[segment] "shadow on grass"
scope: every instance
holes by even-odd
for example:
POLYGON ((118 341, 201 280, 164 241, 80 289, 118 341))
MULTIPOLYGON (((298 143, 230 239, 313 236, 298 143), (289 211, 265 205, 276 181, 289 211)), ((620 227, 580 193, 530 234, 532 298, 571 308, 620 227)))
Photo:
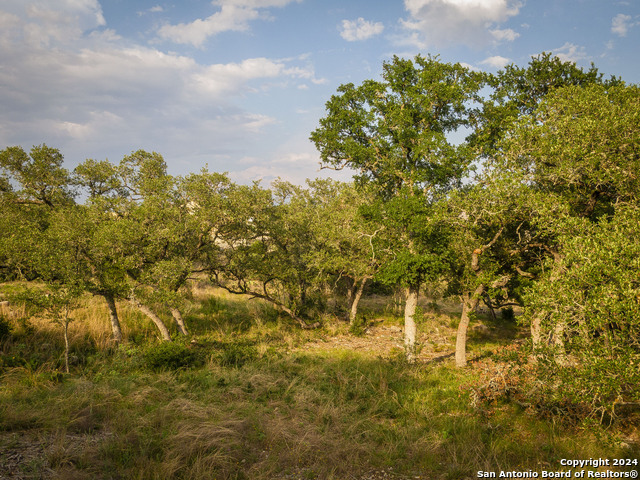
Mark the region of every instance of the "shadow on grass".
POLYGON ((457 370, 446 364, 414 365, 344 351, 329 353, 298 353, 247 358, 243 365, 210 364, 198 369, 154 373, 140 372, 128 377, 106 377, 102 380, 74 379, 46 389, 30 389, 18 380, 5 387, 12 392, 12 408, 0 417, 0 429, 20 430, 20 417, 29 416, 41 430, 41 442, 52 442, 50 432, 56 432, 59 444, 72 443, 78 434, 66 427, 74 419, 98 414, 86 435, 95 437, 95 442, 88 442, 92 460, 80 451, 59 449, 60 458, 46 466, 62 474, 62 467, 77 470, 78 477, 93 472, 117 478, 223 478, 228 479, 311 478, 364 478, 369 472, 393 469, 394 478, 448 479, 473 477, 477 471, 545 469, 558 466, 561 458, 615 457, 619 450, 600 442, 587 432, 556 429, 554 425, 537 420, 511 405, 496 405, 491 412, 473 409, 461 389, 472 377, 474 372, 457 370), (103 471, 94 472, 97 464, 103 471))
POLYGON ((256 325, 274 324, 278 322, 280 317, 279 312, 270 305, 262 301, 243 296, 230 296, 210 295, 199 299, 197 307, 185 317, 187 324, 194 335, 205 335, 213 330, 223 334, 242 334, 247 332, 256 325))

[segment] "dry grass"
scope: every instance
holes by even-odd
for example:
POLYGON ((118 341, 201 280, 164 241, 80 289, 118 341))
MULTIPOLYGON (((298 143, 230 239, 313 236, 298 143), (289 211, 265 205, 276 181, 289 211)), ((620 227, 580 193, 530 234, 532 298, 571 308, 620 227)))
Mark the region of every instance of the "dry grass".
MULTIPOLYGON (((155 332, 147 320, 121 304, 122 320, 127 345, 112 349, 106 308, 99 299, 89 298, 71 325, 72 353, 78 357, 70 376, 56 374, 62 348, 60 328, 47 322, 12 320, 13 336, 2 344, 4 367, 0 367, 0 477, 19 474, 26 478, 240 479, 359 479, 384 470, 391 478, 454 479, 474 476, 476 471, 520 470, 558 467, 560 458, 582 458, 638 455, 620 444, 614 431, 561 426, 534 417, 508 403, 472 408, 465 386, 477 377, 473 369, 455 370, 448 360, 409 366, 392 356, 383 359, 375 349, 354 351, 336 340, 349 338, 345 324, 330 317, 321 331, 304 333, 264 303, 235 296, 208 287, 196 289, 186 316, 197 343, 185 347, 205 356, 206 361, 195 367, 156 372, 145 367, 144 352, 155 347, 155 332), (247 353, 242 363, 223 363, 225 352, 247 353), (7 366, 10 356, 19 357, 22 363, 7 366), (314 349, 303 348, 313 340, 314 349)), ((436 355, 451 350, 453 307, 445 305, 436 313, 424 302, 420 329, 428 334, 423 340, 423 351, 436 355)), ((398 329, 400 319, 388 311, 389 298, 376 297, 365 300, 364 316, 379 328, 398 329)), ((488 322, 488 330, 472 333, 470 343, 476 355, 519 334, 488 322)), ((372 342, 371 333, 357 340, 372 342)))

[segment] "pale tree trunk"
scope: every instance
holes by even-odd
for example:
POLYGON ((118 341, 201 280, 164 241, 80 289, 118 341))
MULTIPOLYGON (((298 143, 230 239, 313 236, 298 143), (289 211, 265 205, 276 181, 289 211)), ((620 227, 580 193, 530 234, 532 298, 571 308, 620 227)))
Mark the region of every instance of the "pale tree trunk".
POLYGON ((530 359, 533 364, 536 364, 541 357, 539 350, 542 345, 542 333, 541 329, 542 325, 542 317, 539 315, 535 315, 532 320, 530 328, 532 343, 532 347, 533 351, 532 355, 530 359))
POLYGON ((542 319, 538 314, 532 320, 530 329, 531 333, 532 342, 534 351, 541 346, 541 329, 542 319))
POLYGON ((406 288, 406 296, 404 316, 404 342, 406 358, 409 363, 415 363, 416 347, 416 325, 414 316, 417 308, 419 289, 419 285, 406 288))
POLYGON ((122 333, 116 307, 115 298, 110 294, 106 293, 102 294, 107 304, 109 311, 110 321, 112 329, 113 334, 113 338, 116 343, 121 343, 123 339, 122 333))
POLYGON ((557 357, 557 363, 563 366, 567 364, 567 360, 565 346, 564 342, 565 322, 563 321, 558 321, 554 328, 553 337, 553 343, 557 357))
POLYGON ((185 336, 189 335, 186 325, 179 309, 175 308, 176 307, 171 307, 170 310, 173 317, 181 334, 185 336))
POLYGON ((352 306, 354 297, 357 290, 357 283, 355 279, 354 279, 351 286, 347 289, 347 303, 350 307, 352 306))
POLYGON ((171 337, 169 332, 167 328, 160 318, 147 306, 134 299, 130 300, 130 303, 138 309, 144 314, 155 324, 159 331, 164 341, 171 341, 171 337))
POLYGON ((69 353, 70 345, 69 347, 68 328, 70 320, 66 318, 65 317, 63 326, 64 330, 65 352, 65 370, 68 375, 70 373, 69 364, 69 353))
POLYGON ((456 343, 455 361, 457 367, 462 367, 466 366, 466 350, 467 332, 470 321, 470 314, 478 305, 480 298, 484 291, 485 286, 481 283, 472 294, 470 291, 462 296, 462 311, 460 321, 457 332, 456 343))
MULTIPOLYGON (((359 284, 356 291, 354 296, 353 294, 352 301, 350 307, 350 312, 349 317, 350 325, 353 325, 355 321, 357 313, 359 302, 362 296, 364 289, 369 277, 364 277, 359 284)), ((355 281, 354 284, 355 287, 355 281)))
MULTIPOLYGON (((553 346, 555 350, 557 362, 561 365, 566 364, 566 354, 564 340, 565 323, 563 321, 559 321, 553 329, 553 332, 547 340, 545 346, 553 346)), ((533 355, 532 360, 535 364, 540 357, 540 353, 537 351, 543 346, 542 337, 542 319, 540 316, 536 316, 532 319, 531 328, 531 334, 533 349, 533 355)))

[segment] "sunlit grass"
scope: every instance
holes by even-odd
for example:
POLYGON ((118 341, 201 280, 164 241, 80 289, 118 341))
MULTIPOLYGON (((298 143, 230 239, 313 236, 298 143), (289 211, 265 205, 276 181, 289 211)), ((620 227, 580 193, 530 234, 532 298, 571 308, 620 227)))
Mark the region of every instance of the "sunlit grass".
MULTIPOLYGON (((163 351, 150 322, 122 303, 120 307, 126 342, 116 349, 111 343, 106 307, 98 298, 88 298, 72 324, 72 353, 77 357, 70 375, 59 374, 62 333, 50 322, 12 320, 12 337, 3 341, 0 386, 0 463, 18 450, 26 457, 21 472, 34 476, 53 471, 58 478, 227 479, 313 478, 324 479, 358 478, 372 471, 391 471, 399 478, 448 479, 475 478, 477 471, 522 470, 557 467, 560 458, 609 458, 631 454, 620 446, 614 429, 561 424, 541 419, 509 402, 472 406, 468 390, 478 376, 473 368, 458 370, 448 360, 407 366, 401 355, 388 357, 341 348, 305 350, 300 348, 308 341, 349 334, 347 324, 329 316, 320 331, 304 332, 266 303, 205 288, 196 290, 185 317, 193 337, 179 341, 175 350, 163 351), (173 354, 193 356, 193 362, 172 363, 173 354), (11 364, 9 356, 22 359, 11 364)), ((429 340, 422 347, 434 352, 449 352, 455 330, 451 327, 456 313, 446 305, 436 311, 424 303, 419 327, 429 340)), ((471 357, 484 355, 497 346, 515 340, 521 332, 510 323, 479 318, 488 328, 470 332, 471 357)), ((398 326, 402 319, 388 311, 382 296, 364 304, 364 316, 379 325, 398 326)))

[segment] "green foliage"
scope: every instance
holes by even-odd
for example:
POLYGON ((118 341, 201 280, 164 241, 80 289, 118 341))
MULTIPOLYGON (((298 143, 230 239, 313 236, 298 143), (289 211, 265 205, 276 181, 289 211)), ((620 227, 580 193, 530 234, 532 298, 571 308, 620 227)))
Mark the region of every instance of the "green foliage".
MULTIPOLYGON (((12 178, 21 188, 16 194, 20 200, 46 205, 50 207, 69 203, 73 201, 74 194, 70 187, 70 176, 68 171, 62 167, 63 163, 63 157, 59 150, 43 145, 34 146, 28 155, 21 147, 8 147, 0 152, 0 170, 3 174, 3 178, 12 178)), ((9 183, 4 183, 2 190, 6 192, 10 191, 9 183)))
POLYGON ((501 309, 501 316, 503 320, 508 321, 510 322, 515 320, 515 315, 513 307, 509 306, 501 309))
POLYGON ((637 387, 639 361, 638 340, 640 336, 640 301, 640 283, 636 274, 640 264, 640 239, 637 226, 640 221, 639 209, 635 207, 619 207, 611 219, 602 218, 596 224, 584 219, 571 218, 563 222, 567 231, 558 237, 563 247, 563 257, 560 262, 547 265, 547 272, 531 287, 526 296, 527 306, 524 319, 530 321, 541 318, 541 333, 545 341, 539 347, 542 355, 548 355, 560 363, 558 373, 576 395, 598 393, 593 399, 594 408, 610 408, 619 400, 638 401, 640 397, 637 387))
POLYGON ((639 167, 636 154, 640 140, 637 134, 637 112, 640 100, 637 86, 615 86, 607 88, 598 85, 583 87, 571 87, 556 90, 543 101, 533 115, 523 118, 505 145, 505 161, 500 167, 520 171, 524 181, 528 181, 547 192, 560 196, 558 200, 570 206, 572 214, 596 218, 601 215, 611 214, 611 205, 617 202, 637 201, 640 187, 634 173, 639 167))
POLYGON ((453 187, 457 186, 470 167, 472 159, 466 144, 455 145, 449 141, 449 134, 469 125, 470 106, 476 99, 485 79, 483 74, 476 74, 458 64, 447 64, 434 57, 417 56, 413 61, 396 58, 383 65, 382 81, 367 80, 357 87, 352 84, 342 85, 326 104, 327 113, 311 136, 325 164, 338 168, 346 166, 357 171, 357 183, 372 186, 378 201, 369 211, 384 229, 385 242, 383 270, 378 278, 393 284, 398 282, 416 288, 426 281, 432 281, 446 269, 446 230, 430 220, 430 206, 453 187))
POLYGON ((236 341, 234 342, 224 342, 216 344, 216 352, 212 355, 221 366, 230 367, 241 367, 250 362, 255 361, 258 357, 258 353, 256 348, 251 342, 243 341, 236 341))
MULTIPOLYGON (((368 415, 401 418, 407 385, 388 395, 389 375, 349 360, 338 365, 340 376, 302 356, 288 362, 265 353, 286 335, 261 332, 267 346, 238 338, 258 325, 266 330, 280 328, 279 313, 284 313, 305 328, 316 326, 332 302, 329 291, 342 291, 371 279, 414 295, 429 282, 464 300, 463 319, 473 320, 472 310, 481 298, 497 306, 515 300, 524 304, 523 323, 532 325, 535 348, 531 363, 521 350, 504 356, 504 362, 518 367, 521 383, 504 387, 517 389, 520 401, 531 394, 536 408, 577 409, 586 417, 605 412, 615 416, 615 404, 639 401, 638 350, 640 307, 639 184, 638 87, 603 78, 594 67, 587 71, 544 53, 522 68, 512 65, 491 76, 431 57, 385 62, 380 80, 342 85, 326 104, 326 115, 311 136, 326 167, 355 169, 357 185, 317 180, 304 187, 277 180, 270 188, 232 183, 226 175, 203 171, 183 178, 170 176, 161 154, 136 150, 116 164, 88 159, 69 174, 59 151, 41 144, 28 153, 18 146, 0 151, 0 266, 2 279, 38 280, 43 287, 31 289, 27 303, 68 330, 73 305, 84 291, 118 300, 134 300, 167 314, 190 304, 189 277, 197 270, 225 289, 271 303, 262 313, 212 300, 194 315, 203 334, 215 327, 223 338, 213 350, 171 342, 146 349, 142 360, 150 370, 182 370, 200 365, 209 354, 211 369, 226 369, 222 389, 256 365, 273 361, 289 375, 305 373, 305 380, 344 400, 363 402, 368 415), (359 376, 358 368, 385 380, 373 389, 370 377, 359 376), (89 197, 85 204, 74 203, 77 188, 89 197), (480 175, 471 178, 474 164, 484 167, 480 175), (310 364, 322 372, 303 372, 310 364), (466 141, 451 140, 469 132, 466 141), (374 408, 377 393, 385 398, 374 408)), ((50 355, 22 352, 16 346, 16 355, 2 357, 6 368, 45 369, 50 355)), ((294 386, 262 388, 258 374, 233 385, 248 395, 282 392, 289 403, 295 402, 294 386)), ((364 432, 382 444, 396 434, 377 425, 364 432)), ((454 438, 452 425, 441 425, 439 441, 448 442, 454 438)), ((147 460, 157 457, 159 439, 154 437, 147 460)), ((5 324, 0 320, 0 339, 11 344, 5 324)), ((326 414, 321 427, 327 430, 337 418, 326 414)), ((20 332, 21 338, 35 334, 33 326, 20 332)), ((356 322, 352 333, 362 333, 364 325, 356 322)), ((463 476, 461 467, 450 471, 450 476, 463 476)), ((502 316, 507 321, 514 311, 505 309, 502 316)), ((289 348, 301 339, 288 337, 289 348)))
POLYGON ((367 319, 362 315, 358 315, 349 325, 349 333, 357 337, 365 337, 368 325, 367 319))
POLYGON ((4 315, 0 315, 0 341, 4 340, 10 337, 11 333, 11 326, 8 319, 3 316, 4 315))
POLYGON ((176 370, 186 368, 199 366, 203 364, 204 360, 202 354, 181 343, 175 342, 164 342, 147 347, 143 353, 143 358, 146 366, 151 369, 156 371, 165 370, 176 370))
POLYGON ((510 64, 495 74, 487 77, 491 92, 489 98, 483 101, 483 107, 477 118, 477 126, 468 139, 481 156, 490 159, 501 151, 501 141, 508 136, 513 124, 524 116, 531 115, 546 98, 556 90, 565 87, 585 87, 591 85, 603 85, 607 87, 623 84, 619 78, 603 79, 603 76, 593 64, 587 72, 570 61, 563 61, 549 53, 543 53, 532 58, 526 68, 510 64))
POLYGON ((98 201, 102 198, 108 197, 119 196, 125 197, 126 193, 118 176, 118 170, 116 166, 112 164, 107 160, 99 161, 88 159, 86 161, 77 166, 74 170, 74 182, 79 186, 87 189, 90 201, 98 201))
POLYGON ((457 147, 448 142, 446 135, 467 123, 468 104, 475 98, 483 82, 483 75, 474 73, 458 64, 446 64, 435 58, 418 56, 412 61, 394 57, 393 61, 383 65, 382 81, 367 80, 357 87, 352 84, 342 85, 326 104, 327 115, 320 120, 320 127, 312 133, 311 137, 320 152, 323 162, 334 167, 348 166, 357 170, 359 182, 374 182, 388 197, 396 195, 399 190, 407 188, 413 193, 424 191, 431 197, 460 179, 468 165, 464 146, 457 147))

